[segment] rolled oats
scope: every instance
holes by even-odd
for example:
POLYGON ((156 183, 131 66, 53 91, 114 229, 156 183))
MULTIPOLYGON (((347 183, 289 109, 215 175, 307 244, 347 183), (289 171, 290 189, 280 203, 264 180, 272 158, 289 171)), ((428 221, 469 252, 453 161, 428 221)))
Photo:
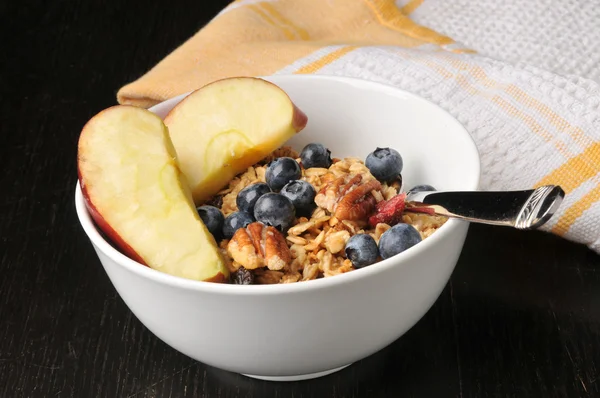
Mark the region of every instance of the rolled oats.
MULTIPOLYGON (((240 233, 236 241, 223 240, 218 244, 229 269, 232 273, 243 265, 249 270, 254 266, 255 283, 262 284, 292 283, 337 275, 354 270, 350 260, 345 258, 344 248, 347 242, 353 235, 367 233, 378 243, 382 234, 392 227, 388 224, 380 223, 373 228, 368 226, 363 215, 374 209, 377 203, 391 199, 399 193, 401 188, 401 177, 390 183, 380 183, 371 174, 360 158, 351 157, 342 159, 333 159, 333 164, 328 168, 318 168, 302 169, 302 179, 313 185, 317 194, 315 200, 316 206, 309 218, 299 216, 293 225, 282 237, 283 245, 289 248, 289 252, 281 255, 285 261, 274 261, 268 267, 265 249, 255 251, 260 244, 254 246, 254 251, 248 245, 247 238, 240 233), (346 207, 343 211, 339 210, 341 204, 346 207), (236 254, 236 258, 232 258, 232 249, 236 254), (244 263, 249 261, 249 267, 244 263)), ((238 193, 247 186, 259 182, 265 182, 265 175, 268 162, 278 157, 287 156, 298 160, 298 154, 288 147, 283 147, 236 177, 228 185, 215 196, 225 217, 237 210, 236 199, 238 193)), ((428 237, 447 221, 445 217, 405 212, 402 216, 402 222, 413 225, 424 239, 428 237)), ((280 247, 270 253, 283 253, 280 247)))
POLYGON ((313 212, 311 216, 314 219, 319 219, 327 215, 324 209, 319 207, 317 207, 313 212))
POLYGON ((299 235, 301 234, 313 226, 314 226, 314 221, 306 221, 295 225, 288 230, 288 234, 293 235, 299 235))
POLYGON ((282 157, 290 157, 296 159, 298 158, 299 154, 290 147, 288 146, 282 146, 274 151, 269 155, 257 163, 261 165, 265 165, 267 164, 271 161, 277 158, 282 157))
POLYGON ((403 215, 402 220, 405 224, 406 223, 413 225, 421 235, 422 239, 429 237, 434 232, 446 222, 446 218, 442 216, 432 216, 425 214, 413 213, 403 215))
POLYGON ((326 233, 323 229, 316 237, 312 239, 308 239, 311 241, 304 247, 306 251, 313 251, 319 248, 321 244, 325 241, 325 233, 326 233))
POLYGON ((293 244, 305 245, 308 243, 307 240, 301 237, 294 235, 290 235, 286 236, 286 240, 287 240, 293 244))
POLYGON ((304 176, 308 178, 315 176, 319 177, 329 173, 329 170, 325 168, 311 168, 305 170, 304 176))
POLYGON ((387 200, 388 200, 397 195, 400 192, 393 186, 388 186, 386 184, 382 190, 384 199, 387 200))
POLYGON ((373 233, 371 233, 371 235, 377 243, 378 243, 381 236, 384 232, 391 228, 391 226, 387 224, 383 223, 378 223, 375 228, 373 233))
POLYGON ((338 275, 347 272, 351 271, 354 269, 350 260, 344 259, 336 258, 327 269, 324 270, 324 276, 327 277, 338 275))
POLYGON ((305 265, 305 266, 302 273, 302 280, 305 281, 315 279, 318 277, 319 273, 319 268, 318 263, 309 263, 305 265))
POLYGON ((292 273, 302 270, 307 263, 308 259, 307 252, 304 246, 297 244, 293 244, 290 248, 292 258, 292 262, 289 268, 292 273))
POLYGON ((341 225, 348 231, 353 235, 358 233, 363 230, 362 229, 358 223, 354 221, 346 220, 342 220, 341 225))
POLYGON ((291 283, 298 282, 302 276, 299 272, 294 272, 292 273, 288 273, 283 275, 280 281, 280 283, 291 283))
POLYGON ((341 230, 343 231, 338 231, 328 234, 325 240, 325 247, 329 252, 333 254, 337 254, 345 248, 346 243, 350 237, 350 233, 345 230, 341 230))
POLYGON ((375 199, 377 203, 378 203, 384 200, 384 197, 381 191, 379 190, 372 190, 371 193, 375 199))
POLYGON ((331 268, 333 261, 333 254, 328 251, 324 249, 322 249, 317 253, 316 257, 318 261, 318 267, 320 271, 324 273, 326 269, 327 270, 331 269, 331 268))

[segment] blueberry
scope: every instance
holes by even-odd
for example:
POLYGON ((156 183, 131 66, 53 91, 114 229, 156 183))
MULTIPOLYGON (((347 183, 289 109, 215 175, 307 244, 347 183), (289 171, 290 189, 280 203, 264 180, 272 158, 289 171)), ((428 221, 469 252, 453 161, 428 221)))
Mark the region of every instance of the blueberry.
POLYGON ((328 168, 332 165, 331 153, 326 147, 319 143, 310 143, 304 147, 300 154, 302 164, 305 169, 316 167, 324 168, 328 168))
POLYGON ((401 155, 395 150, 391 148, 379 148, 379 147, 367 156, 365 164, 375 178, 382 182, 386 182, 391 181, 398 177, 402 170, 403 166, 403 161, 401 155))
POLYGON ((267 184, 275 191, 279 190, 289 182, 301 178, 301 171, 300 167, 296 161, 289 157, 282 157, 271 161, 268 165, 265 176, 267 184))
POLYGON ((382 258, 386 259, 402 252, 422 241, 420 234, 412 225, 402 223, 394 226, 381 235, 379 243, 379 251, 382 258))
POLYGON ((240 228, 244 228, 251 223, 255 221, 251 215, 247 213, 243 212, 234 212, 225 218, 223 226, 223 234, 226 239, 231 239, 236 231, 240 228))
POLYGON ((312 184, 302 180, 295 180, 287 184, 281 189, 280 194, 290 199, 292 203, 297 210, 302 209, 311 209, 314 205, 314 199, 316 195, 316 192, 312 184))
POLYGON ((355 268, 361 268, 372 264, 376 262, 379 254, 377 244, 373 238, 367 234, 358 234, 351 237, 346 243, 345 250, 346 257, 351 260, 352 263, 355 268))
POLYGON ((204 205, 197 208, 197 211, 201 219, 215 239, 219 239, 220 238, 224 222, 224 217, 221 211, 216 207, 208 205, 204 205))
POLYGON ((263 195, 272 191, 266 183, 256 183, 246 187, 239 192, 236 198, 236 203, 239 210, 247 213, 252 214, 257 200, 263 195))
POLYGON ((254 209, 254 216, 256 220, 261 222, 266 225, 272 226, 283 232, 287 230, 293 223, 295 216, 295 209, 290 199, 278 193, 267 193, 259 198, 254 209))
POLYGON ((425 184, 421 185, 417 185, 410 189, 408 192, 409 193, 421 192, 426 191, 436 191, 436 190, 433 186, 425 184))
POLYGON ((246 269, 243 266, 231 274, 231 282, 234 284, 245 285, 249 285, 254 284, 254 276, 252 272, 246 269))

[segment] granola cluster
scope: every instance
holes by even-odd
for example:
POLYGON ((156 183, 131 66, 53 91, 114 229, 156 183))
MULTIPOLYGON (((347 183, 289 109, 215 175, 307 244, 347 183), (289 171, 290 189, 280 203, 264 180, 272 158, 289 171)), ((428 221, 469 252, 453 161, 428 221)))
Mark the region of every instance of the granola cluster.
MULTIPOLYGON (((275 229, 256 222, 238 230, 232 238, 222 240, 219 245, 232 273, 243 267, 254 275, 254 283, 261 284, 292 283, 337 275, 354 270, 352 263, 345 255, 346 242, 354 235, 364 233, 371 235, 377 243, 382 234, 392 227, 385 223, 370 225, 368 216, 376 210, 378 203, 392 199, 401 191, 401 180, 387 184, 378 182, 360 158, 348 157, 343 159, 333 159, 333 164, 328 168, 316 168, 302 169, 302 180, 309 182, 317 192, 315 199, 316 207, 309 215, 295 218, 294 225, 283 235, 275 229)), ((240 191, 251 184, 265 181, 267 162, 278 157, 291 157, 300 162, 299 155, 289 147, 282 147, 232 180, 209 204, 218 206, 226 217, 237 210, 236 197, 240 191)), ((403 213, 400 221, 413 225, 425 240, 446 221, 446 217, 415 213, 403 213)))

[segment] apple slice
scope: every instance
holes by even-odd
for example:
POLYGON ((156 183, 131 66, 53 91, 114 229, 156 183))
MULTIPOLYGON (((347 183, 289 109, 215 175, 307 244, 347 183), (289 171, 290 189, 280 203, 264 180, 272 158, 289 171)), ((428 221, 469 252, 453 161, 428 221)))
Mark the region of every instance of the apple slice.
POLYGON ((247 77, 225 78, 209 84, 193 92, 171 110, 164 120, 179 157, 181 168, 190 185, 195 203, 199 204, 226 186, 233 177, 262 159, 281 146, 295 134, 303 129, 307 123, 307 116, 294 105, 286 93, 281 88, 263 79, 247 77))
POLYGON ((99 228, 129 257, 152 268, 172 275, 195 280, 218 282, 225 282, 230 275, 214 239, 199 217, 186 181, 179 168, 176 152, 170 140, 167 128, 158 116, 147 110, 131 106, 119 105, 106 109, 95 116, 83 127, 78 144, 78 168, 79 180, 88 210, 99 228))

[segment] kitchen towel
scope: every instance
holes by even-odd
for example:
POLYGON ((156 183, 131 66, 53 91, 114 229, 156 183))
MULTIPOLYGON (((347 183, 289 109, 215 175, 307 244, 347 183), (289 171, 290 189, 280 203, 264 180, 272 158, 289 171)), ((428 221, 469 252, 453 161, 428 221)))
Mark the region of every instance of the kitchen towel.
MULTIPOLYGON (((468 17, 431 15, 421 10, 446 10, 452 2, 436 0, 243 0, 237 0, 228 6, 207 25, 137 80, 122 87, 117 94, 118 103, 147 107, 177 95, 193 90, 219 78, 242 75, 299 74, 319 74, 349 76, 388 84, 417 94, 439 105, 459 120, 471 134, 481 154, 482 169, 481 190, 517 190, 548 184, 561 185, 567 194, 559 211, 542 229, 587 246, 600 254, 600 86, 594 79, 598 77, 598 64, 587 64, 585 43, 595 36, 597 41, 590 43, 589 59, 598 59, 600 51, 591 52, 599 42, 598 7, 588 7, 592 17, 581 15, 579 19, 587 22, 570 26, 559 24, 567 38, 580 33, 585 40, 571 44, 577 48, 565 52, 569 58, 546 60, 540 55, 542 47, 551 57, 555 43, 537 43, 538 47, 526 46, 524 36, 514 32, 531 28, 522 24, 548 24, 550 20, 576 19, 586 10, 562 8, 562 12, 548 17, 543 0, 497 2, 490 0, 480 0, 489 7, 471 23, 468 17), (510 13, 515 14, 506 34, 501 34, 503 28, 480 26, 492 23, 495 11, 500 21, 507 21, 510 13), (451 37, 416 22, 426 21, 460 37, 471 46, 459 43, 451 37), (517 19, 519 7, 526 7, 530 13, 540 14, 517 19), (477 29, 488 32, 488 41, 477 33, 477 29), (511 53, 508 48, 521 49, 521 55, 511 53)), ((460 0, 455 2, 478 10, 473 0, 460 0)))
POLYGON ((600 84, 600 2, 585 0, 433 0, 415 1, 403 0, 397 3, 402 6, 412 3, 412 7, 411 19, 440 33, 447 35, 473 49, 479 54, 516 64, 529 64, 562 75, 575 75, 595 80, 600 84))

